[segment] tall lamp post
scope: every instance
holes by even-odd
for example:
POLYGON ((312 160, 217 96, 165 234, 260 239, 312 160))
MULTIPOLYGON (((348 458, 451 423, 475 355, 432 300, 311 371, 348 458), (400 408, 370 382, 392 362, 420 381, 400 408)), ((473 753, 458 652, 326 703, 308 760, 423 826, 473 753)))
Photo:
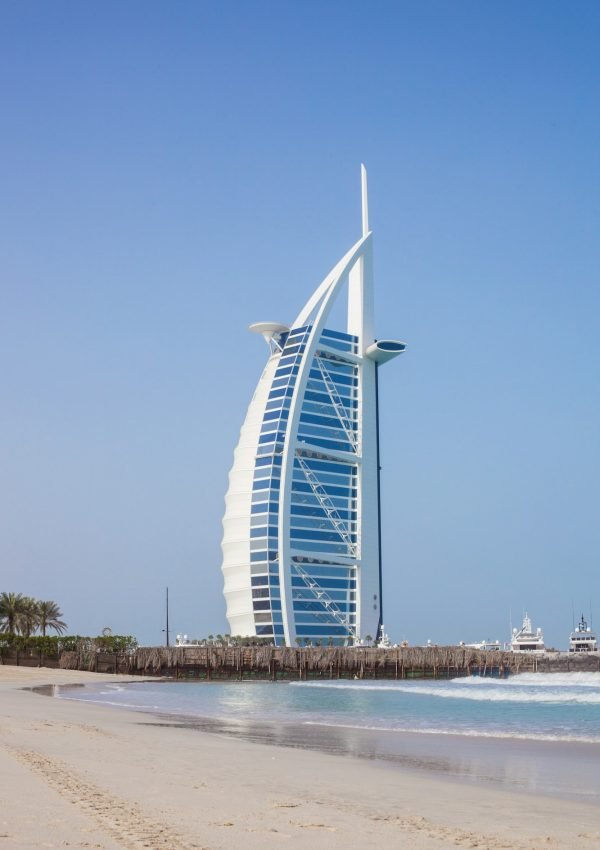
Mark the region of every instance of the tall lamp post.
POLYGON ((166 647, 170 646, 169 620, 169 591, 167 585, 166 590, 166 628, 162 630, 166 635, 166 647))

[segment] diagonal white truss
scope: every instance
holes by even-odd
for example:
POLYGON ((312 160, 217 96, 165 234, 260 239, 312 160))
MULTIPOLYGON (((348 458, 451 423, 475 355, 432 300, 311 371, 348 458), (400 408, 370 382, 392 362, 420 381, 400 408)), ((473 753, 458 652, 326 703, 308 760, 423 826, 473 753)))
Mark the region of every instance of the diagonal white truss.
POLYGON ((315 598, 325 609, 321 612, 314 612, 317 616, 330 615, 334 618, 334 620, 344 627, 348 633, 349 637, 356 641, 358 640, 354 627, 349 624, 349 614, 346 618, 337 604, 303 568, 298 563, 293 563, 294 568, 303 581, 305 585, 315 598))
POLYGON ((352 541, 352 537, 347 525, 342 519, 327 493, 319 481, 317 477, 300 454, 297 454, 296 457, 306 479, 319 503, 336 531, 340 536, 348 548, 351 557, 357 557, 357 549, 356 544, 352 541))
POLYGON ((336 412, 343 429, 354 451, 358 451, 358 445, 357 434, 353 427, 346 408, 337 390, 336 386, 321 357, 316 354, 315 362, 320 372, 332 404, 336 412))

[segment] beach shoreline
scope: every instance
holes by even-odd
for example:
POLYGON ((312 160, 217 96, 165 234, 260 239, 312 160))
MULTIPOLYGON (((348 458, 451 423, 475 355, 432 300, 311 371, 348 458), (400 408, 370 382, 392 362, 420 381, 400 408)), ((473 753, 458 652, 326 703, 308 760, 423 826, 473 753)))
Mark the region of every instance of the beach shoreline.
MULTIPOLYGON (((451 847, 508 848, 515 850, 593 848, 600 842, 600 813, 591 803, 510 790, 483 783, 458 781, 451 773, 403 762, 390 765, 384 760, 322 750, 331 729, 318 729, 314 748, 278 745, 276 741, 225 734, 219 728, 208 731, 175 718, 173 722, 128 710, 63 699, 45 699, 27 689, 31 687, 131 681, 131 677, 38 668, 4 667, 0 667, 0 757, 10 799, 2 814, 0 832, 16 848, 52 847, 149 848, 153 850, 187 850, 193 848, 273 848, 283 846, 321 848, 405 847, 417 850, 451 847)), ((473 753, 473 743, 462 739, 461 746, 473 753)), ((557 751, 554 745, 539 748, 539 752, 557 751)))
MULTIPOLYGON (((392 729, 332 723, 316 719, 297 723, 193 714, 154 707, 143 710, 148 726, 183 728, 261 744, 310 750, 321 753, 376 761, 389 768, 436 775, 467 784, 482 783, 526 794, 534 793, 600 804, 600 741, 564 739, 484 733, 476 729, 464 733, 430 730, 392 729)), ((102 696, 95 700, 89 696, 95 688, 78 683, 63 685, 43 685, 31 689, 42 695, 68 700, 82 699, 100 705, 120 708, 119 702, 106 701, 105 683, 100 683, 102 696)), ((166 680, 159 687, 175 685, 197 689, 220 687, 245 689, 250 683, 173 682, 166 680)), ((154 688, 157 681, 133 679, 120 685, 134 685, 133 692, 147 684, 154 688)), ((259 687, 285 687, 287 683, 275 685, 255 684, 259 687)))

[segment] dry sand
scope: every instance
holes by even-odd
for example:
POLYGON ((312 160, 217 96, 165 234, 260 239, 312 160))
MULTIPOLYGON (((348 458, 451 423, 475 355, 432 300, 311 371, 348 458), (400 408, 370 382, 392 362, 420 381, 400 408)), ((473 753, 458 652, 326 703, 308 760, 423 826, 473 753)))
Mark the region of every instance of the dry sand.
POLYGON ((156 726, 150 716, 90 704, 52 699, 22 689, 28 686, 123 680, 128 678, 89 673, 0 666, 0 850, 35 848, 102 848, 106 850, 155 850, 309 848, 439 850, 461 848, 532 850, 590 850, 600 848, 600 812, 593 805, 472 785, 398 769, 391 770, 375 762, 239 741, 191 729, 156 726))

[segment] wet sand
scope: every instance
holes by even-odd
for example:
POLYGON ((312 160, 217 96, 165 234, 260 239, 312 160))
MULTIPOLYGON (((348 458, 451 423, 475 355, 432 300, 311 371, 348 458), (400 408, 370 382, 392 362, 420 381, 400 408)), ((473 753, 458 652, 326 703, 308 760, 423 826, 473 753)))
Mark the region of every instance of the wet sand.
MULTIPOLYGON (((369 758, 353 756, 347 745, 353 737, 343 736, 342 749, 329 728, 309 726, 313 749, 304 749, 306 742, 286 742, 279 747, 255 729, 233 738, 230 730, 214 728, 211 733, 179 719, 165 722, 144 714, 79 702, 45 698, 24 688, 45 684, 67 684, 128 679, 82 672, 0 667, 0 765, 4 805, 0 811, 0 848, 113 848, 158 850, 308 848, 402 848, 424 850, 463 847, 523 850, 590 850, 600 845, 599 805, 538 794, 530 775, 547 774, 550 755, 554 772, 569 761, 554 744, 539 748, 539 756, 509 792, 492 778, 479 783, 471 768, 480 744, 461 737, 467 771, 456 770, 456 744, 450 740, 444 753, 437 735, 430 744, 431 759, 424 757, 423 741, 406 741, 403 752, 386 759, 385 737, 378 736, 380 751, 369 758)), ((517 740, 515 754, 526 752, 517 740)), ((364 757, 364 743, 354 739, 364 757)))

